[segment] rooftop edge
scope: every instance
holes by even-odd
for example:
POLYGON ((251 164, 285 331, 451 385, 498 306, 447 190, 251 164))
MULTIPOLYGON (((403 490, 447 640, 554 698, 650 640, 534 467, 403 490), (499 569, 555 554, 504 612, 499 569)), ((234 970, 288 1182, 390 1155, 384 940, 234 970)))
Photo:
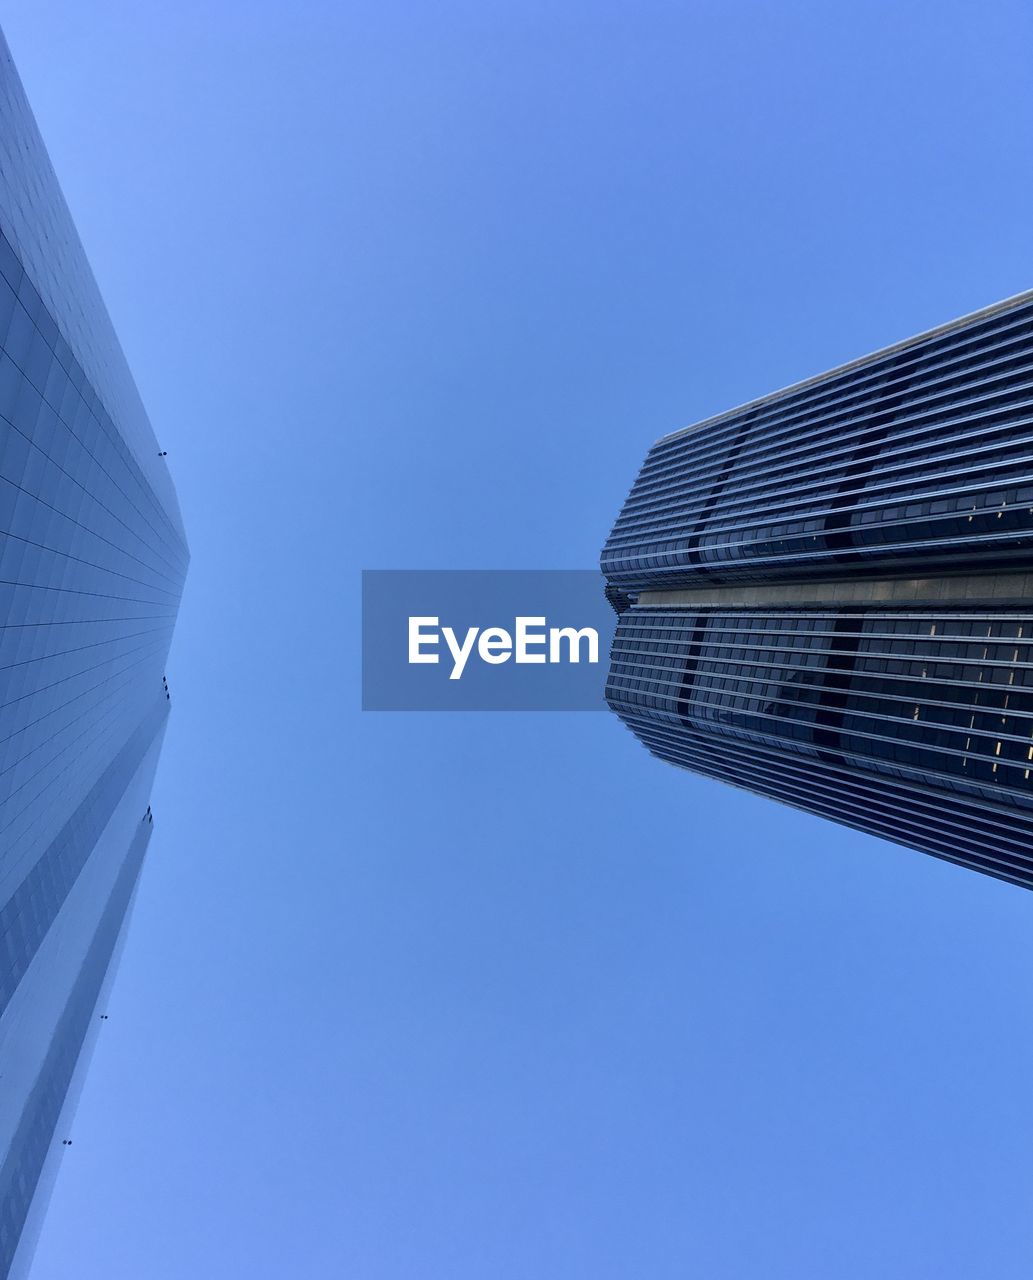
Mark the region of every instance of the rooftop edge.
POLYGON ((852 370, 968 325, 1002 313, 1033 300, 1033 289, 1028 289, 995 303, 938 326, 839 365, 700 420, 662 436, 656 440, 654 446, 707 426, 727 419, 852 370))

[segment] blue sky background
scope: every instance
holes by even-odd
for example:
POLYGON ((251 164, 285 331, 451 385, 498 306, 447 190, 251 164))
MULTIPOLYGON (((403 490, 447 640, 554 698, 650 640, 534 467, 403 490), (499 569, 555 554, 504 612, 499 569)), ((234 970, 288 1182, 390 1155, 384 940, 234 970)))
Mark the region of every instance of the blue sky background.
POLYGON ((1025 3, 445 3, 157 4, 7 0, 0 18, 177 483, 195 556, 169 671, 175 710, 153 805, 157 824, 130 937, 32 1280, 345 1277, 349 1280, 727 1280, 1024 1277, 1033 1263, 1032 896, 658 764, 608 715, 361 715, 357 643, 362 567, 590 568, 649 443, 667 431, 1030 286, 1033 14, 1025 3))

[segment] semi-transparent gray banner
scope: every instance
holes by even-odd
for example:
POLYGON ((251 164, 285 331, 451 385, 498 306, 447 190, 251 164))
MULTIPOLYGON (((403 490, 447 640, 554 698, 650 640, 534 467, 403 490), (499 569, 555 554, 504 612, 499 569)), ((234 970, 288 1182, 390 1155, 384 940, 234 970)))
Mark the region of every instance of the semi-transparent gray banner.
POLYGON ((367 710, 578 711, 606 709, 603 694, 616 616, 604 596, 604 580, 597 571, 535 570, 372 570, 363 572, 363 708, 367 710))

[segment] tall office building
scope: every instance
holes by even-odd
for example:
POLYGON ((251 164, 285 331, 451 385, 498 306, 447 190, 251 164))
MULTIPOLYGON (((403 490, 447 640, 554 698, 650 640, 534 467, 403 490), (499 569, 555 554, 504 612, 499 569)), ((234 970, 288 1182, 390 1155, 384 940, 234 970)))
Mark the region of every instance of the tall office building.
POLYGON ((73 225, 6 45, 0 36, 0 1277, 24 1273, 50 1183, 69 1137, 67 1122, 91 1038, 101 1025, 98 1005, 122 935, 152 828, 148 799, 169 709, 164 669, 189 554, 170 477, 73 225))
POLYGON ((1033 293, 1027 293, 667 437, 651 449, 602 553, 602 567, 619 617, 607 687, 609 705, 653 753, 664 760, 1017 884, 1033 886, 1033 293))

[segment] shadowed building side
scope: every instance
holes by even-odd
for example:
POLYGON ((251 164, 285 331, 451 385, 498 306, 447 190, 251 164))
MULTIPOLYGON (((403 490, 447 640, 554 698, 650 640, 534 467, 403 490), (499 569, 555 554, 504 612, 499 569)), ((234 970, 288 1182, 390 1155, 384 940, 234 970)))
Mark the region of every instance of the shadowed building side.
POLYGON ((1025 295, 668 438, 653 448, 601 556, 610 594, 622 600, 607 686, 609 705, 655 755, 670 762, 1012 882, 1033 883, 1033 298, 1025 295))
POLYGON ((1033 557, 1033 294, 1024 294, 974 316, 663 439, 652 448, 602 551, 602 570, 611 585, 628 590, 739 582, 958 572, 1028 565, 1033 557))

